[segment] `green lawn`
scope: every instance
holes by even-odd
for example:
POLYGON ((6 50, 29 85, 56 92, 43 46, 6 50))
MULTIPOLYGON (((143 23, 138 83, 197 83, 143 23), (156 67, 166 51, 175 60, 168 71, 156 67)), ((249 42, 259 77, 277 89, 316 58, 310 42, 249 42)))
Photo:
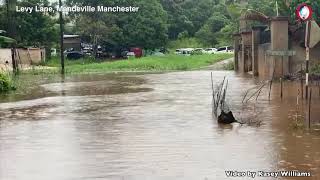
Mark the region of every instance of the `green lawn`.
MULTIPOLYGON (((222 60, 227 59, 233 56, 232 54, 216 54, 214 55, 203 55, 185 56, 177 55, 155 56, 150 56, 137 59, 133 58, 128 60, 123 60, 108 62, 96 62, 91 59, 82 59, 74 61, 66 60, 65 67, 67 73, 80 73, 101 72, 124 71, 146 71, 155 72, 176 71, 180 71, 195 70, 215 63, 222 60)), ((47 62, 45 66, 54 67, 60 67, 59 59, 52 59, 47 62)))

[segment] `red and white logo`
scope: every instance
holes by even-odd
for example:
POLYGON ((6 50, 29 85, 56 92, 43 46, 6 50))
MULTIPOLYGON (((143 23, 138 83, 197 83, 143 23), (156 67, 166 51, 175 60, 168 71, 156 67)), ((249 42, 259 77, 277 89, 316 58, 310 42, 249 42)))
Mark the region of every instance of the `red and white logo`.
POLYGON ((297 18, 303 20, 303 21, 310 20, 312 17, 313 12, 312 7, 306 4, 307 3, 303 3, 299 5, 296 10, 296 14, 297 18))

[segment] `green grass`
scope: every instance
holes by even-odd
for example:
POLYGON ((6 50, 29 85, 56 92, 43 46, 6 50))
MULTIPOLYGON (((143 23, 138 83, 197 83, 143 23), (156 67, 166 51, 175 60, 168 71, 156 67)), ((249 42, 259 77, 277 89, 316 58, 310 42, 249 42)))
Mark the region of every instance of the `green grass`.
MULTIPOLYGON (((177 71, 182 71, 195 70, 215 63, 222 60, 227 59, 233 56, 232 54, 216 54, 214 55, 205 55, 183 56, 178 55, 154 56, 150 56, 137 59, 122 60, 109 62, 96 62, 91 59, 83 59, 75 61, 66 60, 65 67, 67 73, 88 73, 97 72, 101 73, 105 72, 124 71, 143 71, 154 72, 177 71)), ((43 72, 52 72, 54 73, 59 72, 60 63, 58 59, 53 59, 48 61, 46 65, 50 67, 58 67, 55 69, 44 69, 43 72)))

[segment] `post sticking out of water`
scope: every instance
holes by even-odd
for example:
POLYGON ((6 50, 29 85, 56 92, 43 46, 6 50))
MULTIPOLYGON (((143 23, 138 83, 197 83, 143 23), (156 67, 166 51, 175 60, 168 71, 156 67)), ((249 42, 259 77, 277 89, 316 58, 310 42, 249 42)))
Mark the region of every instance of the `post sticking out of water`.
POLYGON ((318 82, 319 95, 320 97, 320 82, 318 82))
POLYGON ((309 35, 308 33, 310 29, 310 21, 307 21, 306 28, 305 44, 306 48, 306 99, 308 99, 308 94, 309 90, 308 92, 309 86, 309 67, 310 53, 310 49, 308 43, 308 39, 309 35))
POLYGON ((310 89, 309 103, 308 108, 309 113, 308 114, 308 125, 310 126, 308 126, 310 130, 311 126, 311 108, 312 94, 312 89, 310 89))
POLYGON ((211 79, 212 91, 214 95, 214 90, 213 77, 213 73, 211 71, 211 79))
POLYGON ((301 64, 301 72, 300 70, 301 74, 301 80, 300 78, 301 82, 300 80, 301 84, 301 98, 303 101, 304 96, 304 92, 303 81, 303 76, 302 78, 303 74, 302 76, 303 67, 302 66, 304 65, 301 64))
POLYGON ((272 77, 270 81, 269 94, 269 102, 271 100, 271 96, 272 86, 274 78, 275 70, 275 63, 274 61, 273 72, 272 77))
POLYGON ((296 105, 299 106, 299 102, 300 90, 298 90, 298 93, 296 101, 296 105))
POLYGON ((281 93, 280 94, 282 100, 283 97, 283 81, 281 77, 280 79, 280 83, 281 89, 281 93))
POLYGON ((278 2, 276 0, 276 11, 278 17, 279 15, 279 11, 278 2))

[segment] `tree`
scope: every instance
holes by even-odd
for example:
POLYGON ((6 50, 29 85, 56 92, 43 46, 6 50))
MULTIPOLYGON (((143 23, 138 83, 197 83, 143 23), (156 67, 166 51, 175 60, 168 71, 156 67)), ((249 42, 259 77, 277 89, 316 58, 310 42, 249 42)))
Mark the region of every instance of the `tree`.
MULTIPOLYGON (((219 2, 218 0, 184 0, 180 1, 174 0, 160 0, 162 5, 168 14, 168 23, 169 27, 168 34, 170 39, 173 40, 177 39, 180 33, 187 32, 189 37, 193 37, 195 34, 204 24, 213 13, 217 11, 215 8, 219 2)), ((220 8, 219 12, 224 12, 220 8)))
POLYGON ((218 35, 219 31, 227 25, 229 21, 226 16, 222 15, 219 13, 214 13, 208 20, 202 28, 196 33, 196 37, 198 38, 204 43, 213 47, 218 44, 218 35))
MULTIPOLYGON (((27 46, 40 47, 46 47, 48 53, 52 45, 57 42, 58 39, 57 28, 55 27, 56 21, 52 18, 53 14, 45 14, 33 11, 32 13, 15 13, 9 16, 14 16, 15 26, 16 24, 15 31, 15 38, 17 41, 17 45, 23 47, 27 46)), ((50 6, 49 2, 46 0, 24 0, 19 2, 18 0, 17 5, 24 7, 34 7, 35 5, 42 6, 50 6)), ((6 12, 7 9, 6 6, 0 6, 0 28, 8 31, 9 25, 7 21, 8 15, 6 12)))
POLYGON ((68 4, 88 5, 95 6, 99 5, 108 6, 134 6, 139 7, 139 11, 135 13, 102 13, 98 12, 90 14, 90 13, 73 14, 76 18, 75 23, 76 27, 76 31, 80 33, 88 39, 92 43, 96 42, 99 44, 104 44, 115 47, 131 47, 136 46, 144 48, 151 49, 164 46, 167 41, 167 16, 166 11, 164 11, 160 3, 156 0, 115 0, 111 1, 105 0, 86 1, 80 0, 71 0, 68 4))
POLYGON ((168 35, 169 39, 173 39, 173 40, 178 38, 179 34, 185 31, 188 33, 188 37, 189 36, 189 32, 188 30, 193 28, 193 24, 186 15, 185 10, 182 6, 182 4, 185 2, 178 2, 174 0, 160 0, 161 4, 166 12, 167 12, 168 20, 167 19, 168 29, 168 35))

